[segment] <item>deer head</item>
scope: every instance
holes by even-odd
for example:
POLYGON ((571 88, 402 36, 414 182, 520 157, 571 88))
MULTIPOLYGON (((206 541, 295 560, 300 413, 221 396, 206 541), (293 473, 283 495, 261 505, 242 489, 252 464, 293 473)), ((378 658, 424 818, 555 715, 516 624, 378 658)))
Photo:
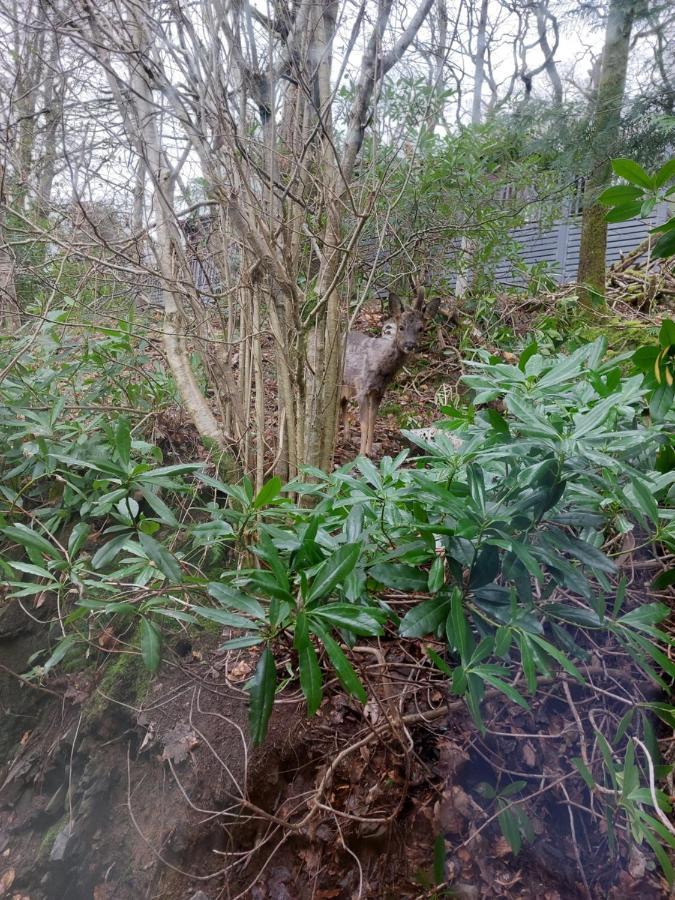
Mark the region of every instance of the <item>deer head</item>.
MULTIPOLYGON (((392 293, 389 298, 389 307, 395 327, 394 341, 401 352, 407 354, 415 350, 426 327, 428 319, 434 316, 440 306, 440 298, 436 297, 425 305, 424 289, 420 285, 417 289, 416 298, 412 306, 406 308, 398 296, 392 293)), ((388 326, 389 334, 393 330, 388 326)))

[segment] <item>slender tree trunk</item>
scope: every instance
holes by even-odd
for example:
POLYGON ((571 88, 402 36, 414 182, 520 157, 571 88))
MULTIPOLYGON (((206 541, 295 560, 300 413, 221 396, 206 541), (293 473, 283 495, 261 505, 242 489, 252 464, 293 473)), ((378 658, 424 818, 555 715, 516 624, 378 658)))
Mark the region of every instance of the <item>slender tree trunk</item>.
POLYGON ((638 4, 635 0, 611 0, 608 15, 598 88, 595 114, 592 128, 593 150, 592 168, 585 186, 579 264, 576 282, 581 286, 580 299, 584 305, 591 306, 594 298, 604 296, 605 282, 607 234, 606 209, 597 202, 597 197, 611 180, 611 156, 615 153, 620 133, 621 114, 629 56, 631 32, 638 4))
POLYGON ((0 329, 3 334, 13 334, 20 326, 20 308, 17 301, 16 284, 16 270, 14 254, 7 240, 5 221, 6 206, 4 193, 5 177, 4 167, 0 164, 0 329))
POLYGON ((485 58, 487 42, 487 26, 488 8, 489 0, 481 0, 481 5, 478 26, 475 62, 475 66, 471 121, 475 124, 481 122, 481 114, 482 92, 485 75, 485 58))
MULTIPOLYGON (((485 59, 487 44, 487 34, 488 0, 481 0, 481 4, 476 42, 476 51, 471 121, 473 125, 480 124, 482 117, 482 92, 485 79, 485 59)), ((461 298, 466 295, 470 285, 469 278, 466 270, 475 253, 475 242, 463 235, 460 240, 460 246, 464 270, 459 273, 456 280, 455 291, 457 297, 461 298)))

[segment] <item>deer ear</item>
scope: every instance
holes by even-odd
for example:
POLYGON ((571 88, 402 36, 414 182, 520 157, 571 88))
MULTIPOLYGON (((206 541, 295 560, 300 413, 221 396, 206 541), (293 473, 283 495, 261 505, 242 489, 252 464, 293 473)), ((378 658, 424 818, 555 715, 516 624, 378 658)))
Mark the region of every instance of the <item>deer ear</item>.
POLYGON ((437 313, 439 309, 441 301, 441 297, 434 297, 427 305, 425 311, 425 316, 429 318, 433 318, 437 313))
POLYGON ((390 312, 393 317, 397 317, 401 315, 403 311, 403 307, 401 299, 397 295, 390 291, 389 298, 389 306, 390 312))
POLYGON ((414 306, 415 310, 421 311, 424 307, 424 288, 421 286, 417 288, 417 294, 414 306))

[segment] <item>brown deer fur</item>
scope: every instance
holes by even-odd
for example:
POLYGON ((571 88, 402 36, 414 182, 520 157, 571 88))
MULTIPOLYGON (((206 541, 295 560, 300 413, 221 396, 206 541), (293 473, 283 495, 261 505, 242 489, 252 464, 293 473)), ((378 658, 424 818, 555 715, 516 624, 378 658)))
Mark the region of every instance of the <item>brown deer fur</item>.
POLYGON ((425 306, 423 288, 418 288, 416 301, 412 307, 404 309, 400 299, 392 294, 389 303, 394 326, 387 322, 387 337, 371 337, 359 332, 349 332, 347 338, 341 404, 345 438, 349 437, 347 403, 352 398, 358 402, 361 434, 360 454, 371 455, 376 415, 387 387, 404 364, 409 354, 415 350, 424 331, 428 320, 438 309, 440 298, 435 298, 425 306))

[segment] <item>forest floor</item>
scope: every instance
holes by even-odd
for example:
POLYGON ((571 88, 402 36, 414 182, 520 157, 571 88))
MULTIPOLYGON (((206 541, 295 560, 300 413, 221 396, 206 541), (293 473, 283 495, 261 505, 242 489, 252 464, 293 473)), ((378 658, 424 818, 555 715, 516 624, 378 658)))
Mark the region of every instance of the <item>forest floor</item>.
MULTIPOLYGON (((591 690, 565 683, 564 696, 543 681, 529 711, 505 704, 502 695, 487 695, 481 734, 462 703, 448 694, 446 679, 424 662, 430 641, 402 640, 393 635, 357 645, 352 656, 371 699, 365 709, 330 682, 317 717, 306 720, 299 691, 282 691, 263 748, 251 752, 246 739, 248 699, 243 687, 255 669, 256 650, 218 651, 221 635, 206 631, 192 641, 178 640, 154 680, 146 675, 137 657, 121 654, 113 664, 51 678, 42 688, 0 674, 0 692, 7 742, 17 741, 8 764, 0 767, 0 898, 15 900, 214 900, 220 898, 307 900, 456 897, 465 900, 573 900, 577 898, 661 898, 669 894, 651 853, 618 831, 615 852, 610 853, 610 838, 590 799, 569 781, 571 758, 585 756, 582 722, 621 721, 634 702, 657 698, 630 658, 610 646, 589 646, 583 671, 591 690), (502 831, 484 786, 528 784, 527 801, 512 796, 505 804, 527 816, 532 838, 516 857, 502 831)), ((376 455, 394 454, 407 445, 399 429, 426 426, 439 416, 439 406, 454 401, 462 354, 449 328, 439 328, 385 399, 376 429, 376 455)), ((510 361, 511 349, 537 320, 544 340, 564 330, 568 296, 564 292, 536 299, 499 298, 491 309, 489 330, 463 323, 465 338, 510 361)), ((40 639, 40 629, 13 607, 0 618, 0 659, 7 670, 23 672, 40 639)), ((661 564, 644 550, 626 553, 620 562, 628 583, 628 607, 656 599, 673 603, 671 592, 654 592, 650 585, 661 564)), ((177 410, 155 425, 173 460, 199 457, 177 410)), ((656 323, 650 312, 617 299, 601 329, 615 327, 619 339, 656 323)), ((663 760, 674 762, 673 736, 655 722, 663 760)), ((360 329, 378 331, 378 312, 364 311, 360 329)), ((387 599, 402 609, 418 598, 393 591, 387 599)), ((353 458, 355 444, 338 444, 337 463, 353 458)))

